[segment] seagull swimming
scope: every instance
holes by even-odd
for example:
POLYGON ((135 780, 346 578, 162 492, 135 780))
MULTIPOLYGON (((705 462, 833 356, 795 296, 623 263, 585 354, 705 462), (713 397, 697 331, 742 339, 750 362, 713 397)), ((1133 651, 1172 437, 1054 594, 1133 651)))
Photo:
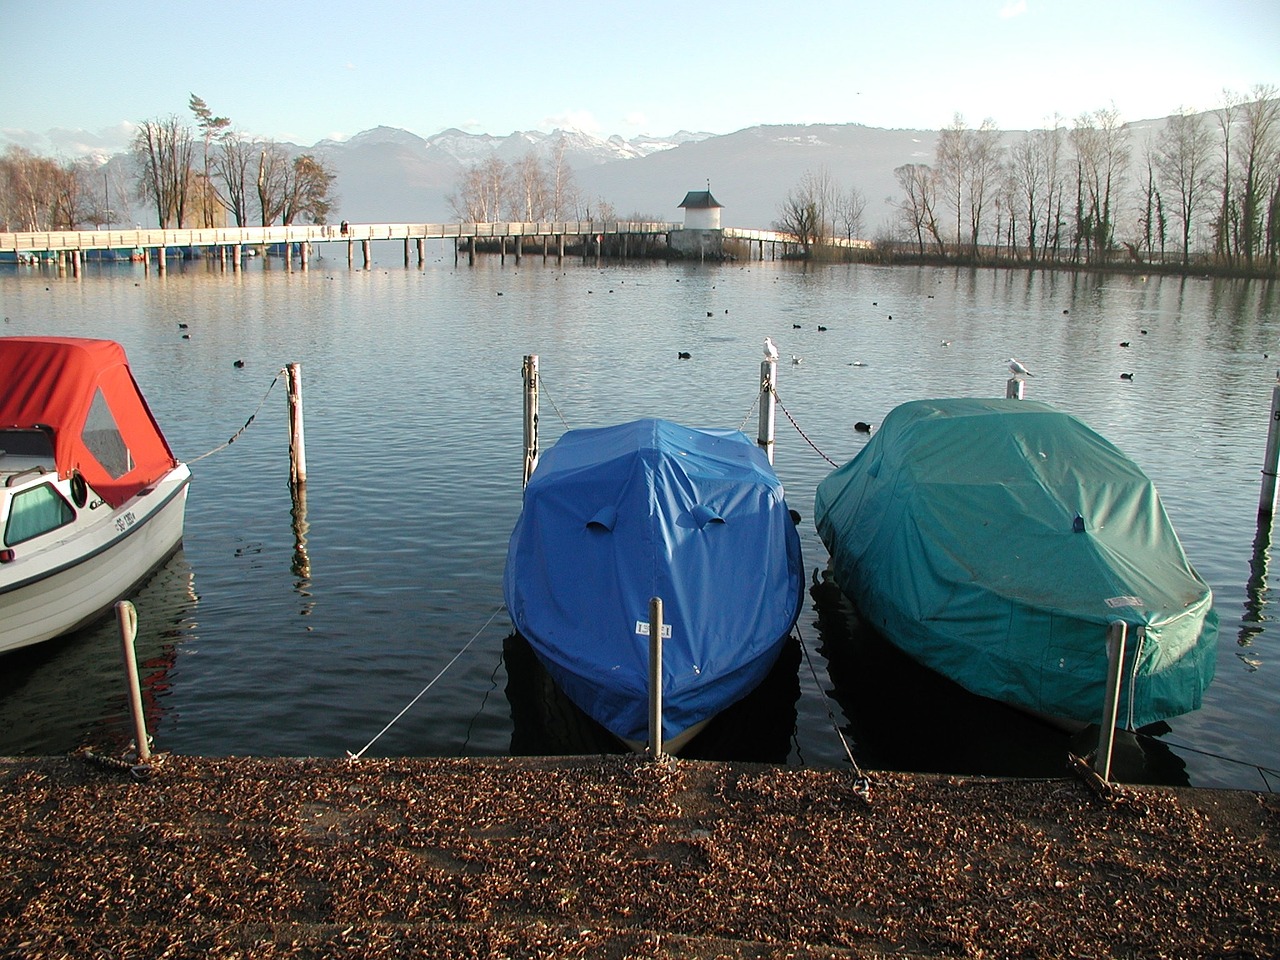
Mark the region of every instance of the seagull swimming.
POLYGON ((1016 359, 1009 359, 1008 367, 1014 377, 1020 379, 1026 377, 1032 377, 1033 375, 1023 364, 1016 359))
POLYGON ((777 349, 770 337, 766 336, 764 339, 763 348, 764 357, 769 360, 777 360, 779 356, 777 349))

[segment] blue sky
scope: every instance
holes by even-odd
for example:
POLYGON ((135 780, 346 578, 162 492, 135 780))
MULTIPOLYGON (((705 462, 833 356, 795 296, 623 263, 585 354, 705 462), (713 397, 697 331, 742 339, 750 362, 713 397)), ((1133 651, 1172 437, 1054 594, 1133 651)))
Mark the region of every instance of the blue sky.
POLYGON ((1224 88, 1243 93, 1258 83, 1280 86, 1280 3, 1275 0, 921 0, 824 2, 737 0, 627 3, 345 0, 234 0, 107 3, 102 0, 0 0, 0 140, 70 154, 80 142, 120 148, 136 121, 175 114, 185 117, 192 91, 244 132, 309 145, 325 137, 341 139, 377 125, 401 127, 425 137, 448 127, 493 134, 570 125, 600 136, 666 135, 681 129, 726 133, 760 123, 861 123, 869 126, 938 129, 960 112, 971 125, 991 116, 1003 129, 1021 129, 1115 105, 1124 121, 1164 116, 1184 106, 1204 110, 1220 105, 1224 88))

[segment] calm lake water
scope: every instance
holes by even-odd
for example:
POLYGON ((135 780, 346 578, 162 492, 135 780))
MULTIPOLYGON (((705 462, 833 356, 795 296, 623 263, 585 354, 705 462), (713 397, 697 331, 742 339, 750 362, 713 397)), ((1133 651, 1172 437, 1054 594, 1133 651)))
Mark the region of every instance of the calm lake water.
MULTIPOLYGON (((79 280, 44 269, 0 267, 1 333, 95 336, 118 339, 178 457, 191 460, 227 441, 263 403, 251 427, 228 448, 194 464, 184 548, 137 596, 146 702, 157 748, 191 755, 339 755, 360 750, 453 660, 447 672, 370 748, 369 755, 476 755, 601 749, 552 698, 510 630, 500 592, 507 540, 520 508, 522 356, 541 355, 543 447, 565 430, 649 416, 753 432, 761 340, 772 335, 783 355, 777 392, 806 439, 779 410, 776 467, 801 523, 806 565, 812 574, 828 557, 811 524, 817 482, 861 448, 854 421, 877 423, 900 401, 928 397, 1003 394, 1011 355, 1035 372, 1026 394, 1074 413, 1118 445, 1153 477, 1192 561, 1213 587, 1222 622, 1216 677, 1200 710, 1127 747, 1126 779, 1267 789, 1280 785, 1280 639, 1269 590, 1270 531, 1256 517, 1271 394, 1280 360, 1280 295, 1268 283, 1022 272, 782 264, 660 265, 482 257, 471 269, 438 247, 424 268, 403 268, 399 247, 388 247, 370 270, 348 270, 344 257, 314 260, 308 272, 253 260, 238 274, 198 261, 145 275, 140 265, 90 266, 79 280), (289 489, 285 388, 271 381, 287 362, 303 364, 308 473, 305 504, 295 512, 289 489)), ((1051 775, 1061 772, 1067 739, 1016 713, 970 696, 918 669, 856 624, 845 603, 817 590, 799 619, 804 650, 790 649, 766 699, 747 711, 766 731, 705 747, 705 753, 829 767, 848 764, 828 713, 832 710, 861 764, 874 768, 1051 775)), ((58 754, 85 744, 118 749, 130 736, 113 623, 0 659, 0 755, 58 754)))

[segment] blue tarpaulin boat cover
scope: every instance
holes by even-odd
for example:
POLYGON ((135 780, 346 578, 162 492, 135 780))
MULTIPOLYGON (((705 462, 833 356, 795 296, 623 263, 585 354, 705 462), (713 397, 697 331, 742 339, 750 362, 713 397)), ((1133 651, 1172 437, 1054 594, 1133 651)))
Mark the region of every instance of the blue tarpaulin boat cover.
POLYGON ((515 627, 528 641, 565 693, 584 711, 624 741, 648 740, 648 622, 651 597, 662 598, 665 628, 663 659, 664 742, 748 694, 767 674, 797 618, 803 595, 803 570, 798 533, 788 511, 781 484, 764 454, 740 431, 692 429, 656 418, 616 426, 568 431, 541 458, 525 489, 522 513, 511 536, 504 581, 505 600, 515 627))
POLYGON ((1037 401, 954 399, 909 402, 894 409, 861 452, 818 485, 815 509, 816 529, 829 550, 834 578, 868 622, 914 658, 975 693, 1057 718, 1096 723, 1101 719, 1107 669, 1107 623, 1120 618, 1130 625, 1120 719, 1138 726, 1196 709, 1215 670, 1217 626, 1210 589, 1191 566, 1149 478, 1116 447, 1075 418, 1037 401))

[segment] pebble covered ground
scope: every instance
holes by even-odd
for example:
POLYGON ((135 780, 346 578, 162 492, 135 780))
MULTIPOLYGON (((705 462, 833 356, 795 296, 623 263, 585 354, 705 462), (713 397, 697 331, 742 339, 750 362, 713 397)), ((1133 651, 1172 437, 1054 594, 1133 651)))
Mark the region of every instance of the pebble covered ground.
POLYGON ((0 760, 0 956, 28 958, 449 957, 471 958, 826 957, 1140 958, 1275 957, 1280 954, 1280 796, 1161 788, 1122 788, 1104 799, 1074 779, 1035 782, 876 774, 867 796, 850 772, 687 761, 657 763, 621 756, 554 759, 279 759, 167 757, 145 782, 78 757, 0 760))

